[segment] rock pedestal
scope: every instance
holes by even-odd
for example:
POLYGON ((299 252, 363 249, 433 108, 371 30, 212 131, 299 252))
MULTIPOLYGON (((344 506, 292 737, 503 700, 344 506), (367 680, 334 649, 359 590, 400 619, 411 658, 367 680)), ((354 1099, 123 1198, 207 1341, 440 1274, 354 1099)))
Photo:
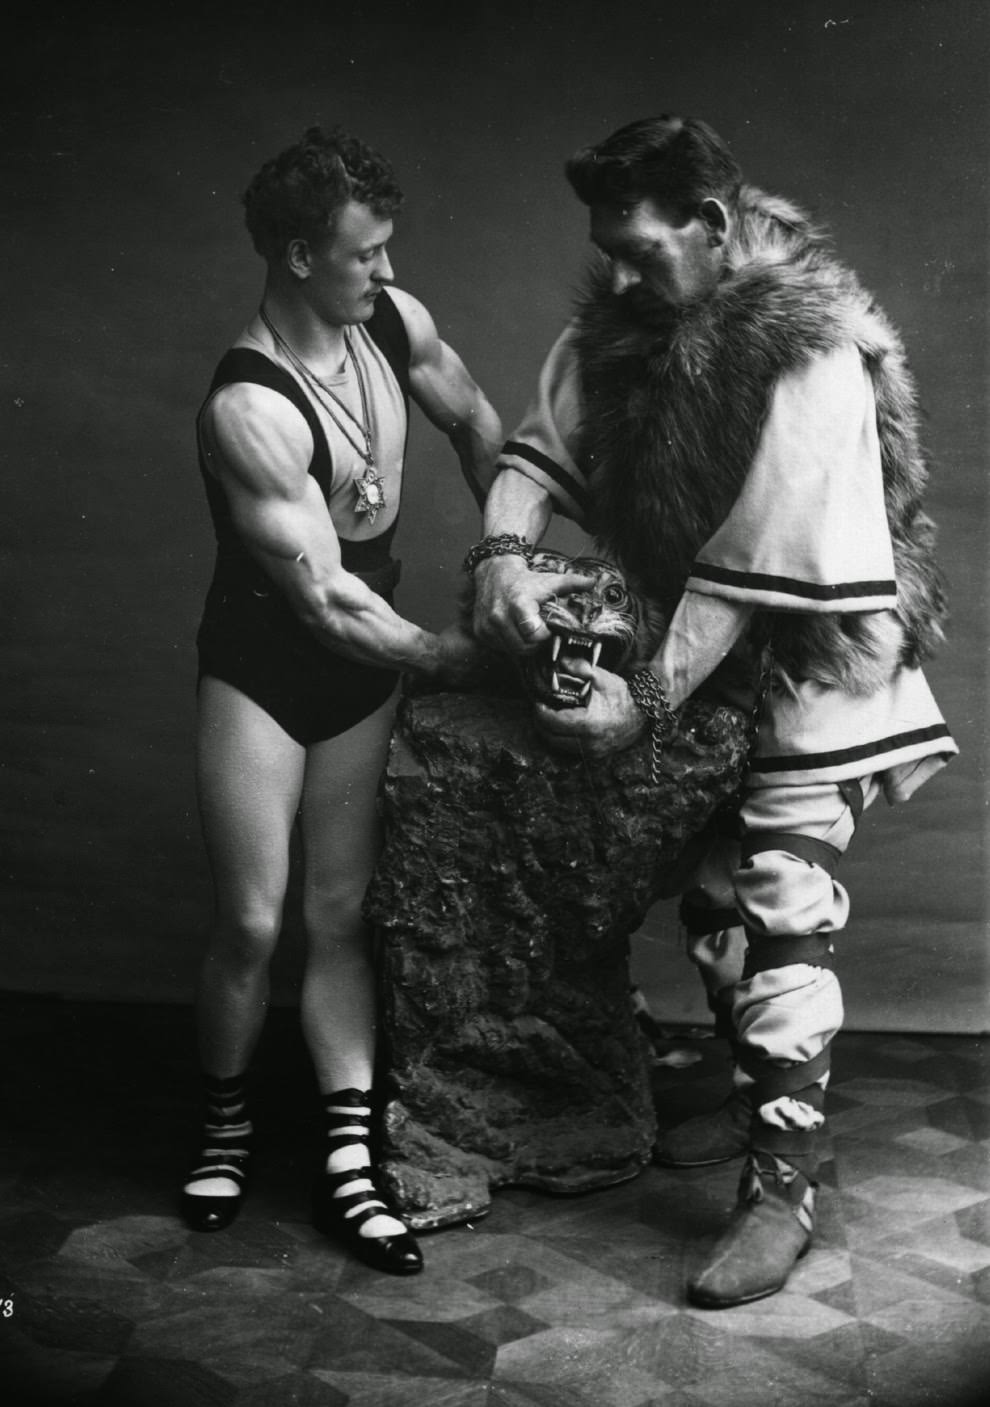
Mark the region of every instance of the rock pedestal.
POLYGON ((682 711, 680 731, 666 744, 660 784, 649 781, 649 743, 596 762, 548 750, 530 725, 531 705, 524 699, 445 693, 406 697, 400 707, 383 788, 386 845, 366 904, 382 939, 388 1063, 383 1171, 390 1190, 417 1230, 484 1216, 493 1189, 510 1183, 570 1194, 628 1179, 648 1163, 655 1134, 647 1054, 630 1002, 628 941, 658 897, 678 891, 687 861, 685 847, 736 787, 745 751, 746 720, 731 710, 693 701, 682 711))

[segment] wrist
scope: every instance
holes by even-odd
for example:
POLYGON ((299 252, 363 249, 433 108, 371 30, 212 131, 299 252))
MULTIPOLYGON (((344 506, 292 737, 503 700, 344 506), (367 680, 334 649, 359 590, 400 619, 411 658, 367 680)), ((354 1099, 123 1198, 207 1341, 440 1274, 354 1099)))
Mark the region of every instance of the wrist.
POLYGON ((488 534, 470 548, 463 561, 462 568, 466 573, 471 574, 484 562, 497 558, 518 557, 524 560, 527 568, 534 552, 534 545, 521 535, 509 532, 488 534))
POLYGON ((436 679, 442 671, 444 659, 444 649, 441 637, 436 633, 418 629, 414 644, 403 652, 403 657, 396 663, 403 672, 422 680, 436 679))

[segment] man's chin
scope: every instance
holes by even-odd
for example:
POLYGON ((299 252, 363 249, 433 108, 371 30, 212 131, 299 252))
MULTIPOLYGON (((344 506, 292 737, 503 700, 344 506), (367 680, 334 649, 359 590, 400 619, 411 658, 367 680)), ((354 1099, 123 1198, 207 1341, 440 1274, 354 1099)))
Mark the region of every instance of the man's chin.
POLYGON ((637 290, 621 294, 618 301, 620 306, 629 318, 638 323, 650 325, 663 325, 675 319, 678 310, 676 305, 653 293, 637 290))

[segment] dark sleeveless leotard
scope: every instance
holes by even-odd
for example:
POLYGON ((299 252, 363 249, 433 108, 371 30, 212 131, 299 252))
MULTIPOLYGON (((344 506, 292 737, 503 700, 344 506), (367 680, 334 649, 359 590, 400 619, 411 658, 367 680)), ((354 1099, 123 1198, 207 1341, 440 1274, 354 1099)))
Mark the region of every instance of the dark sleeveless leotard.
MULTIPOLYGON (((225 493, 206 465, 201 446, 200 463, 217 541, 216 564, 197 637, 200 680, 208 674, 230 684, 258 704, 296 741, 305 747, 345 732, 379 708, 392 694, 398 679, 398 671, 349 660, 321 643, 303 624, 259 564, 245 549, 234 527, 225 493)), ((258 383, 285 395, 305 418, 313 437, 314 449, 308 472, 316 479, 325 497, 329 498, 333 466, 327 438, 312 405, 293 377, 262 353, 248 348, 233 348, 220 360, 205 405, 221 387, 236 382, 258 383)), ((340 538, 343 568, 359 576, 390 604, 401 566, 389 554, 397 519, 378 537, 359 541, 340 538)), ((376 301, 374 315, 364 326, 381 351, 398 382, 408 410, 409 344, 404 324, 393 302, 384 291, 376 301)))

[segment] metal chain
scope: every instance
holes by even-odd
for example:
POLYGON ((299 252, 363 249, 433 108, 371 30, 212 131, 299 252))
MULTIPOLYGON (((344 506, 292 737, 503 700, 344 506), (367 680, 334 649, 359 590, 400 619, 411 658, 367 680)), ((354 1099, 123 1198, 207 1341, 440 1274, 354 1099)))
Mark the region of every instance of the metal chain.
POLYGON ((627 687, 634 703, 650 722, 651 757, 650 778, 653 786, 660 782, 664 739, 676 728, 677 719, 658 676, 650 668, 646 667, 637 671, 627 679, 627 687))
POLYGON ((491 557, 502 555, 520 555, 531 563, 535 548, 527 539, 514 533, 507 532, 498 534, 490 534, 469 549, 462 564, 462 570, 468 574, 472 574, 477 566, 483 561, 491 557))
POLYGON ((368 467, 373 468, 375 464, 368 400, 362 370, 346 333, 344 337, 346 355, 354 368, 364 415, 364 422, 357 417, 343 401, 298 355, 261 308, 260 317, 276 344, 299 373, 312 388, 335 424, 350 445, 368 467), (344 414, 359 431, 364 441, 364 448, 357 442, 337 413, 335 407, 344 414))

